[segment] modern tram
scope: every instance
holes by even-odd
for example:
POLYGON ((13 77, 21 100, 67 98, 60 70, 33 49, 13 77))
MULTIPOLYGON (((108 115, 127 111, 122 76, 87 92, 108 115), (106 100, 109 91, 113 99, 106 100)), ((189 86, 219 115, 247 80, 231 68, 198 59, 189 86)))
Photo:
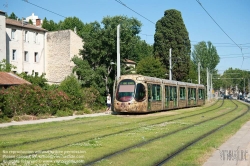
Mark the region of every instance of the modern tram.
POLYGON ((205 86, 200 84, 196 84, 190 83, 171 80, 157 78, 140 75, 135 74, 133 75, 123 75, 119 78, 117 86, 115 91, 113 103, 113 107, 115 112, 120 113, 141 113, 154 112, 158 111, 176 109, 190 107, 200 106, 205 104, 205 86))

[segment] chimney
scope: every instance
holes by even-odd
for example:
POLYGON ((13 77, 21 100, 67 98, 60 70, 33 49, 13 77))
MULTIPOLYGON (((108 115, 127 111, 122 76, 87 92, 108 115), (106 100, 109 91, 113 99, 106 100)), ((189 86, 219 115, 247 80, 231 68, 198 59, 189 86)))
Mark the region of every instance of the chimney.
POLYGON ((36 19, 36 26, 41 26, 41 19, 36 19))

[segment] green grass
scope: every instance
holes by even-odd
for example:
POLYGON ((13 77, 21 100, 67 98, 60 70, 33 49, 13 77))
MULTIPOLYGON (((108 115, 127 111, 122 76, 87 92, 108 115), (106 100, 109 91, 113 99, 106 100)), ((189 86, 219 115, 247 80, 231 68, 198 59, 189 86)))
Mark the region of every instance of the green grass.
MULTIPOLYGON (((53 163, 61 165, 67 164, 76 165, 78 162, 84 164, 137 144, 145 142, 149 140, 156 139, 146 144, 129 150, 96 163, 96 165, 151 165, 164 158, 180 147, 199 137, 203 134, 223 124, 247 110, 246 106, 238 102, 237 103, 241 105, 236 110, 221 117, 219 116, 231 110, 236 106, 230 101, 226 100, 222 107, 219 109, 208 112, 207 111, 216 108, 221 105, 222 101, 218 101, 215 105, 170 111, 145 115, 119 116, 121 115, 86 118, 79 118, 74 120, 39 124, 34 125, 14 126, 4 128, 0 128, 0 161, 7 160, 8 155, 10 158, 12 154, 6 154, 7 152, 18 153, 13 155, 21 165, 29 162, 45 164, 47 161, 50 165, 53 163), (212 117, 219 117, 214 120, 205 122, 198 125, 192 125, 212 117), (190 126, 191 127, 169 136, 165 134, 190 126), (174 119, 184 117, 175 121, 174 119), (196 115, 195 114, 202 112, 202 114, 196 115), (195 116, 187 117, 194 114, 195 116), (161 138, 154 139, 161 136, 161 138)), ((250 119, 250 113, 234 122, 210 136, 203 139, 193 146, 189 148, 168 163, 167 165, 201 165, 214 150, 240 128, 240 126, 250 119)), ((4 162, 13 162, 16 161, 12 159, 4 162)))

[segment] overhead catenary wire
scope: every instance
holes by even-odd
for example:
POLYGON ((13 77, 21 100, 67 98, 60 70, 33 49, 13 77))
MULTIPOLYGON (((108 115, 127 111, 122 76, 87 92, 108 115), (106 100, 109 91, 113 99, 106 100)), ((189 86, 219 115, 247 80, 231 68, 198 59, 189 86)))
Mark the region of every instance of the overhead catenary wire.
POLYGON ((32 3, 27 0, 21 0, 23 1, 37 7, 52 13, 64 18, 68 18, 60 14, 54 12, 45 8, 32 3))
POLYGON ((222 28, 215 20, 208 12, 202 5, 200 1, 198 0, 196 0, 203 9, 209 16, 216 24, 224 33, 227 37, 228 36, 231 41, 241 49, 241 47, 227 34, 222 28))
POLYGON ((226 36, 228 36, 229 39, 237 46, 238 46, 241 51, 242 57, 243 59, 241 67, 243 66, 244 59, 244 55, 242 51, 242 48, 228 35, 222 28, 215 20, 208 12, 203 6, 199 0, 196 0, 197 2, 209 16, 216 24, 223 32, 226 36))
POLYGON ((120 0, 114 0, 124 6, 135 13, 139 15, 150 22, 155 25, 155 23, 144 16, 132 9, 125 4, 120 0))

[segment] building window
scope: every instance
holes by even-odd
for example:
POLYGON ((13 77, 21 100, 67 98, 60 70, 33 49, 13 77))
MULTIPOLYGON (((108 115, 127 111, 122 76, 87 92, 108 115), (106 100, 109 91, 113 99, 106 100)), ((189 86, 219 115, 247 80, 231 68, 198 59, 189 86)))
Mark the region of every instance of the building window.
POLYGON ((38 53, 36 51, 34 54, 34 62, 38 62, 38 53))
POLYGON ((16 60, 17 58, 17 51, 16 50, 12 50, 12 60, 16 60))
POLYGON ((25 42, 29 42, 28 37, 28 31, 25 31, 25 42))
POLYGON ((24 54, 24 61, 27 62, 28 62, 28 51, 25 51, 24 54))
POLYGON ((11 29, 11 39, 14 39, 12 40, 16 39, 16 29, 11 29))
POLYGON ((38 33, 36 32, 34 32, 34 43, 38 43, 38 33))

